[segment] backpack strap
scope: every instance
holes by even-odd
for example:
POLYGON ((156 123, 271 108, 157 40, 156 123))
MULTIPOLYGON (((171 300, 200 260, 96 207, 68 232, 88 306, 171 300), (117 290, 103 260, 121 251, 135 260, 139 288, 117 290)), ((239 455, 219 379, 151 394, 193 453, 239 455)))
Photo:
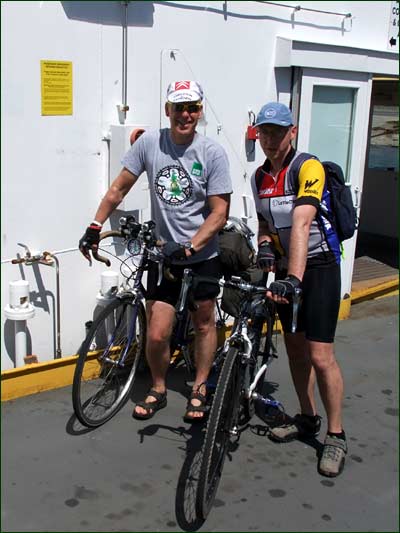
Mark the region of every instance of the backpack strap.
POLYGON ((262 177, 263 170, 261 165, 260 167, 258 167, 255 173, 255 182, 257 193, 260 190, 263 176, 262 177))
POLYGON ((295 192, 297 196, 299 188, 299 181, 298 179, 301 167, 304 162, 310 159, 319 159, 314 155, 306 152, 302 152, 296 151, 294 156, 288 167, 287 174, 289 181, 295 183, 295 192))

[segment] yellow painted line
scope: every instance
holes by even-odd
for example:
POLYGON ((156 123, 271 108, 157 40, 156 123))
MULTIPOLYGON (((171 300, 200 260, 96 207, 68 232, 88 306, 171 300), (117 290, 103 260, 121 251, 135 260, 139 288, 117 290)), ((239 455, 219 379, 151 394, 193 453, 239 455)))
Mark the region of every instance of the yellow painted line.
MULTIPOLYGON (((14 369, 3 371, 1 374, 1 401, 6 401, 33 394, 66 386, 71 386, 76 363, 77 355, 68 357, 64 357, 60 359, 39 363, 30 364, 14 369)), ((351 305, 374 297, 380 297, 398 293, 399 284, 398 280, 393 280, 374 287, 353 292, 350 298, 341 301, 339 316, 340 320, 348 318, 350 314, 350 309, 351 305)), ((88 371, 95 375, 98 368, 97 362, 93 361, 92 369, 88 371)), ((280 334, 282 331, 281 323, 277 321, 275 330, 280 334)), ((230 334, 231 326, 227 325, 225 333, 225 338, 230 334)), ((93 352, 93 359, 95 359, 97 352, 93 352)), ((220 342, 224 336, 221 334, 220 342)))
MULTIPOLYGON (((14 369, 3 371, 1 374, 1 401, 5 401, 15 399, 24 396, 71 385, 72 383, 77 359, 77 355, 72 356, 50 361, 25 365, 14 369)), ((88 362, 85 366, 83 374, 86 380, 94 378, 98 375, 100 368, 97 359, 100 351, 89 353, 88 362)))
POLYGON ((385 298, 389 296, 399 295, 399 289, 397 289, 390 292, 384 294, 380 296, 378 296, 374 299, 380 300, 379 299, 385 298))
POLYGON ((343 320, 348 319, 350 315, 351 303, 351 298, 347 298, 342 300, 341 301, 339 311, 339 320, 343 320))
POLYGON ((353 304, 360 303, 369 299, 386 296, 399 288, 399 279, 394 279, 374 286, 352 291, 351 296, 351 303, 353 304))
POLYGON ((73 356, 46 362, 30 364, 14 369, 3 371, 1 374, 1 400, 5 401, 36 393, 61 387, 71 385, 76 362, 77 356, 73 356))

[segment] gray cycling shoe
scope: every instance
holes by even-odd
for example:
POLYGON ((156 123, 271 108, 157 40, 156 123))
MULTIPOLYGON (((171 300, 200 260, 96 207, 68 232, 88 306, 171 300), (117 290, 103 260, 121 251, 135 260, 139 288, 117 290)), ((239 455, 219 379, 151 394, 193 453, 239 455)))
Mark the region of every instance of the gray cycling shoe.
POLYGON ((297 438, 302 437, 309 438, 316 437, 319 433, 321 426, 321 417, 317 415, 316 416, 314 421, 307 416, 298 413, 291 421, 285 424, 271 428, 269 431, 269 436, 271 440, 282 443, 285 442, 289 442, 297 438))
POLYGON ((329 477, 337 477, 343 470, 345 461, 345 457, 347 453, 347 441, 333 436, 327 435, 325 439, 323 451, 318 466, 318 471, 321 475, 329 477))

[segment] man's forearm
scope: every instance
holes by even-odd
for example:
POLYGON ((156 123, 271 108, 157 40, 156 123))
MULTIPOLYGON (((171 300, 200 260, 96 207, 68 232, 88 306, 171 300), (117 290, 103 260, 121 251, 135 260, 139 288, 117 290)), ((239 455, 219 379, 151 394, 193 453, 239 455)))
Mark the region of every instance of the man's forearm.
POLYGON ((309 228, 303 226, 301 227, 293 227, 291 233, 289 252, 288 274, 296 276, 300 280, 302 280, 306 266, 308 246, 309 228))
POLYGON ((134 184, 138 178, 124 167, 119 175, 111 185, 101 202, 95 216, 95 220, 103 224, 108 219, 111 214, 118 206, 134 184))
POLYGON ((264 220, 260 219, 259 218, 258 225, 258 232, 257 241, 258 245, 265 241, 272 242, 272 238, 271 238, 269 230, 268 225, 264 220))
POLYGON ((123 199, 124 195, 117 189, 110 188, 106 194, 103 198, 96 212, 95 220, 102 224, 108 219, 112 212, 116 209, 123 199))
POLYGON ((192 243, 194 247, 197 251, 202 249, 224 226, 227 220, 225 213, 219 212, 217 213, 211 213, 200 227, 192 239, 192 243))

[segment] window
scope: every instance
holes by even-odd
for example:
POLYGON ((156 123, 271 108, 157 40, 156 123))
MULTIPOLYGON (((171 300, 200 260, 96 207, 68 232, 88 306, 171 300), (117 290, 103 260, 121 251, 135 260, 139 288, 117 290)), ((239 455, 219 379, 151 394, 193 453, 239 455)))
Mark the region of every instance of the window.
POLYGON ((372 169, 395 170, 399 170, 399 156, 398 152, 399 144, 399 109, 397 99, 397 82, 393 81, 376 81, 373 85, 373 89, 371 99, 371 122, 369 142, 368 160, 368 168, 372 169))
POLYGON ((332 86, 325 86, 315 85, 313 88, 310 135, 309 148, 310 153, 314 154, 322 161, 327 160, 334 161, 342 167, 347 184, 350 181, 349 176, 353 130, 354 117, 357 92, 355 88, 332 86))

